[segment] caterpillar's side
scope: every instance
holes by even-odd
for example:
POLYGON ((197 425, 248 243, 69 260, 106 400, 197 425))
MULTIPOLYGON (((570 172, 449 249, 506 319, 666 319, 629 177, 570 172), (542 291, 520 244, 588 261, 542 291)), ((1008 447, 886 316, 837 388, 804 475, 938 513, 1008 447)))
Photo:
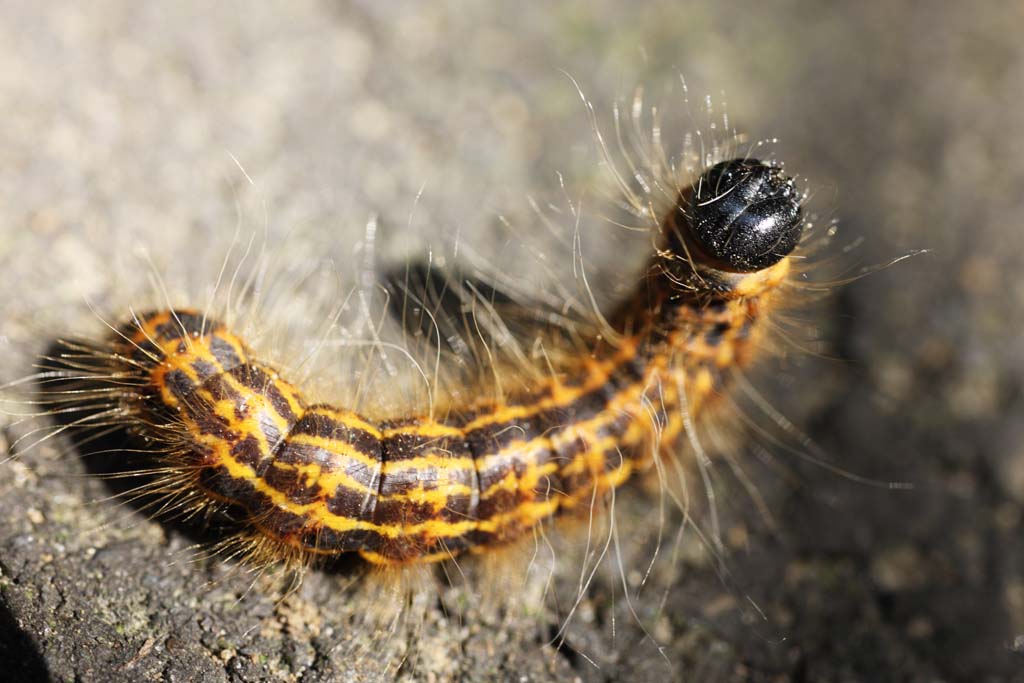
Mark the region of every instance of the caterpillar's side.
POLYGON ((442 560, 507 544, 562 513, 584 508, 637 473, 657 465, 694 427, 693 419, 719 404, 734 370, 752 362, 766 332, 766 323, 794 269, 792 259, 804 233, 803 195, 779 166, 747 157, 716 163, 676 192, 675 203, 662 215, 653 253, 633 292, 592 336, 581 338, 578 330, 541 329, 532 333, 545 349, 543 377, 529 386, 470 401, 442 398, 421 414, 372 414, 351 406, 313 400, 301 386, 261 358, 230 325, 198 309, 170 308, 133 315, 115 326, 103 344, 65 343, 51 376, 87 383, 79 389, 53 391, 51 407, 90 401, 101 409, 92 424, 117 423, 143 437, 158 456, 156 490, 190 511, 227 511, 240 522, 238 535, 227 543, 259 557, 301 560, 355 553, 373 564, 401 565, 442 560))

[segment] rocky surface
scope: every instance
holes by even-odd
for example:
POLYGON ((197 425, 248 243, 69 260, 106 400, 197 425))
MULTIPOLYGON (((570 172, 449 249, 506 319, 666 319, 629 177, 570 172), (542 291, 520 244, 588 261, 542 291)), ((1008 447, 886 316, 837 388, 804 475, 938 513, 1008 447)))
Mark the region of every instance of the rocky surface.
MULTIPOLYGON (((140 245, 171 284, 209 282, 237 221, 264 231, 272 245, 335 242, 329 253, 344 264, 370 215, 404 236, 383 241, 413 251, 456 230, 477 250, 511 238, 497 215, 527 218, 526 195, 558 194, 557 171, 576 183, 597 174, 593 136, 569 73, 600 110, 644 82, 651 100, 686 118, 677 76, 685 73, 698 123, 705 91, 727 101, 731 124, 757 138, 779 137, 775 152, 812 187, 811 207, 842 227, 831 255, 850 272, 924 248, 931 252, 839 287, 803 316, 829 343, 821 356, 792 351, 757 382, 771 402, 820 443, 830 461, 858 477, 914 483, 911 491, 878 487, 809 463, 761 438, 737 451, 778 524, 773 530, 721 467, 727 571, 685 543, 677 564, 658 563, 647 590, 636 591, 652 549, 650 490, 634 485, 617 501, 625 581, 608 561, 590 584, 560 648, 554 638, 565 612, 524 588, 524 604, 501 610, 456 581, 438 581, 389 638, 367 614, 392 598, 380 582, 350 581, 346 572, 316 572, 286 599, 222 559, 189 561, 196 535, 107 500, 111 491, 60 438, 0 465, 0 679, 57 681, 612 680, 785 681, 1024 681, 1024 457, 1022 412, 1024 288, 1013 280, 1024 255, 1024 120, 1019 116, 1024 80, 1023 13, 1010 7, 874 2, 834 6, 798 1, 754 7, 729 4, 574 2, 532 6, 353 2, 144 4, 109 2, 3 3, 0 37, 0 312, 1 382, 28 375, 33 359, 60 333, 98 330, 92 311, 126 306, 147 277, 140 245)), ((574 596, 579 564, 559 562, 553 595, 574 596)), ((14 445, 26 426, 4 415, 1 446, 14 445)), ((607 265, 619 256, 596 245, 594 259, 607 265)))

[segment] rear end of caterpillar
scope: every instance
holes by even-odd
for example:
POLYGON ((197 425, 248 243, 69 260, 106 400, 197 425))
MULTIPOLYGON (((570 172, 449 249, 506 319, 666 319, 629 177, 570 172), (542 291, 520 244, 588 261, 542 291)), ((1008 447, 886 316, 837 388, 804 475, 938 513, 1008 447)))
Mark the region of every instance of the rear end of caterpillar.
MULTIPOLYGON (((120 408, 135 430, 157 446, 162 462, 162 490, 204 508, 231 510, 242 522, 253 555, 300 559, 356 553, 373 564, 396 565, 444 560, 466 552, 479 552, 513 541, 559 513, 583 507, 670 452, 689 427, 688 420, 710 408, 727 388, 730 370, 751 363, 763 331, 762 322, 791 271, 790 256, 803 234, 802 195, 778 166, 753 159, 736 159, 715 164, 684 190, 664 220, 656 251, 634 293, 609 319, 614 334, 584 340, 585 352, 564 353, 542 383, 502 399, 440 406, 429 415, 364 415, 343 407, 308 401, 302 390, 255 356, 242 339, 221 322, 195 310, 166 309, 135 316, 118 328, 104 351, 96 356, 123 388, 120 408)), ((561 337, 555 329, 545 333, 556 346, 561 337)))

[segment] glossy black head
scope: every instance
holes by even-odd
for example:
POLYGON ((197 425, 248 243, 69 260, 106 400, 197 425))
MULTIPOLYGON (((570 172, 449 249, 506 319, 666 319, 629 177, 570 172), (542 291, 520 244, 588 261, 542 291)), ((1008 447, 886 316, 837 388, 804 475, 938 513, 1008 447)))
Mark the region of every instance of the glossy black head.
POLYGON ((716 164, 704 173, 693 187, 688 214, 690 239, 711 267, 730 272, 754 272, 775 264, 791 253, 800 240, 803 229, 801 197, 792 178, 785 175, 780 168, 754 159, 733 159, 716 164))

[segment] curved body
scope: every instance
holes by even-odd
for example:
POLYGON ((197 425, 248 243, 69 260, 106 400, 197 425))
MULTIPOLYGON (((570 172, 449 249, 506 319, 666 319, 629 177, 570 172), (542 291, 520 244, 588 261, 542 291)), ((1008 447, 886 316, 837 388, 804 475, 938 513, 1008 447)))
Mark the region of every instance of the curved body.
POLYGON ((143 387, 131 409, 152 421, 170 418, 184 428, 172 455, 210 499, 235 506, 266 539, 300 552, 331 555, 354 551, 378 565, 437 560, 518 538, 557 512, 590 505, 595 496, 624 482, 632 472, 649 466, 663 444, 675 443, 688 420, 722 391, 728 369, 746 363, 759 333, 758 320, 790 270, 785 259, 767 269, 746 275, 719 273, 712 286, 680 288, 678 259, 672 268, 652 268, 636 296, 616 319, 623 338, 614 344, 595 339, 591 354, 570 362, 533 390, 501 401, 449 407, 446 416, 375 420, 335 406, 307 403, 300 389, 254 357, 244 342, 222 324, 193 311, 157 311, 124 326, 115 346, 143 387))

